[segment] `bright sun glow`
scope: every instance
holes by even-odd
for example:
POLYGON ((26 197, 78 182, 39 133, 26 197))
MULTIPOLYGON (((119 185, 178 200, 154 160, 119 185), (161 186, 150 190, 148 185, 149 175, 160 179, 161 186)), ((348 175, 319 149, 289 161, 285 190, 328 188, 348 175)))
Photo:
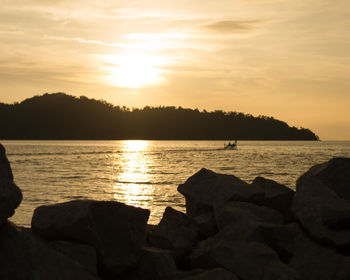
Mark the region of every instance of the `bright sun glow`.
POLYGON ((105 56, 105 60, 110 66, 106 67, 109 73, 108 80, 109 84, 116 86, 130 88, 140 88, 147 85, 156 84, 160 83, 162 80, 161 73, 165 72, 160 67, 165 64, 165 60, 161 57, 147 54, 129 52, 122 55, 109 55, 105 56))

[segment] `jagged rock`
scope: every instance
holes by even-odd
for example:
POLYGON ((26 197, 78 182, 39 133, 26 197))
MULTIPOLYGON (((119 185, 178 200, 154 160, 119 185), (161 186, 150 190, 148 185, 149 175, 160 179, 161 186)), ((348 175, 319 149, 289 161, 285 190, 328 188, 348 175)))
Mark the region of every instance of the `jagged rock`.
POLYGON ((5 149, 0 143, 0 224, 6 221, 10 217, 14 214, 15 209, 18 207, 22 200, 22 194, 21 190, 17 187, 13 181, 13 176, 10 165, 5 153, 5 149))
POLYGON ((197 269, 189 271, 178 271, 174 274, 163 277, 162 280, 240 280, 233 273, 229 271, 222 268, 214 268, 216 269, 207 270, 201 269, 197 269))
POLYGON ((59 240, 55 241, 51 241, 50 243, 51 247, 63 254, 82 266, 88 271, 97 276, 97 261, 96 250, 91 246, 86 244, 82 244, 70 242, 59 240))
POLYGON ((248 184, 233 175, 219 174, 207 169, 203 168, 195 174, 188 178, 184 184, 179 184, 178 191, 185 196, 186 202, 186 212, 188 216, 198 221, 200 236, 206 236, 203 229, 207 228, 214 233, 216 229, 214 214, 214 208, 220 208, 225 203, 229 201, 241 201, 257 203, 261 202, 264 196, 264 193, 262 189, 248 184))
POLYGON ((214 235, 218 232, 218 228, 216 222, 214 212, 208 212, 194 217, 193 219, 196 224, 198 230, 199 238, 202 240, 214 235))
POLYGON ((220 231, 225 227, 230 225, 230 224, 240 220, 247 220, 264 222, 268 223, 281 224, 283 223, 283 219, 282 215, 278 212, 272 209, 263 206, 259 206, 249 203, 243 202, 233 201, 225 204, 221 207, 215 210, 215 217, 217 225, 220 231))
POLYGON ((92 245, 97 251, 99 274, 103 276, 110 277, 123 273, 124 271, 137 265, 141 254, 141 247, 146 242, 145 229, 149 214, 149 210, 128 206, 119 202, 109 201, 76 200, 69 202, 39 207, 35 209, 32 221, 32 231, 47 240, 64 240, 88 244, 92 245))
POLYGON ((198 241, 198 230, 196 225, 193 220, 186 216, 185 214, 170 207, 167 207, 159 224, 153 229, 153 233, 151 241, 151 245, 165 249, 168 249, 174 252, 175 256, 181 255, 185 253, 191 249, 198 241))
POLYGON ((218 234, 199 243, 197 247, 187 258, 189 268, 200 268, 207 269, 221 267, 231 271, 241 279, 247 279, 252 280, 259 279, 301 279, 297 272, 287 266, 284 262, 288 262, 292 255, 294 246, 293 242, 294 232, 284 225, 262 222, 261 218, 251 213, 248 216, 238 213, 234 221, 221 229, 218 234))
POLYGON ((91 274, 81 266, 62 254, 58 252, 33 235, 23 232, 18 231, 15 227, 7 222, 1 227, 0 232, 0 279, 8 280, 12 279, 21 280, 43 280, 47 279, 54 280, 70 279, 81 280, 95 280, 100 278, 91 274))
POLYGON ((11 169, 10 164, 6 156, 6 152, 4 147, 1 143, 0 145, 0 178, 5 179, 12 181, 13 181, 13 174, 11 169))
POLYGON ((294 216, 292 212, 292 204, 294 197, 295 192, 289 188, 272 180, 266 179, 262 177, 257 177, 253 180, 252 185, 259 187, 263 189, 265 194, 262 204, 267 207, 274 209, 278 211, 283 215, 286 222, 290 222, 294 220, 294 216))
POLYGON ((293 205, 293 210, 295 215, 307 231, 317 240, 322 244, 335 246, 341 248, 350 248, 350 159, 344 158, 335 158, 327 162, 313 167, 297 180, 297 189, 293 205))
POLYGON ((295 244, 293 256, 288 264, 302 275, 303 279, 312 280, 346 280, 350 279, 350 257, 342 255, 333 249, 322 246, 314 241, 296 224, 294 224, 295 236, 295 244))
POLYGON ((129 277, 140 280, 149 280, 162 279, 167 276, 175 274, 177 270, 175 262, 170 251, 163 250, 158 248, 150 247, 144 247, 142 253, 139 264, 138 263, 137 271, 134 275, 129 277))
POLYGON ((232 175, 219 174, 204 168, 190 177, 184 184, 179 184, 178 191, 186 197, 186 204, 187 216, 194 217, 207 212, 215 207, 219 207, 228 201, 234 201, 257 202, 263 198, 264 193, 260 188, 250 185, 236 177, 232 175))

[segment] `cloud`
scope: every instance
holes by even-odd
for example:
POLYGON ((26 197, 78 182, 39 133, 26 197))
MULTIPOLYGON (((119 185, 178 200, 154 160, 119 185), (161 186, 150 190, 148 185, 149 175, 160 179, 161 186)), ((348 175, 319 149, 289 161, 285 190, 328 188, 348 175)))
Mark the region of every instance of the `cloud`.
POLYGON ((219 21, 206 25, 203 26, 203 28, 217 33, 245 33, 250 32, 255 29, 257 25, 261 24, 263 22, 260 20, 247 20, 243 21, 237 20, 228 20, 224 21, 219 21))

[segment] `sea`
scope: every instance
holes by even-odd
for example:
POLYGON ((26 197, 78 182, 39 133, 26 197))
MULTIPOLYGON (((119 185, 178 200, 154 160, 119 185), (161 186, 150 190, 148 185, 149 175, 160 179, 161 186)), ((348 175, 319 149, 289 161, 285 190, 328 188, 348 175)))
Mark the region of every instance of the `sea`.
POLYGON ((334 157, 350 157, 350 141, 238 141, 237 150, 224 150, 225 141, 156 141, 130 140, 126 141, 0 141, 5 146, 16 183, 22 190, 23 200, 11 220, 22 226, 30 226, 34 209, 39 206, 80 199, 112 200, 151 210, 149 224, 158 224, 166 207, 170 206, 185 213, 185 198, 177 191, 177 187, 202 168, 207 168, 219 173, 232 174, 249 183, 258 176, 274 180, 295 190, 296 180, 312 166, 326 161, 334 157))

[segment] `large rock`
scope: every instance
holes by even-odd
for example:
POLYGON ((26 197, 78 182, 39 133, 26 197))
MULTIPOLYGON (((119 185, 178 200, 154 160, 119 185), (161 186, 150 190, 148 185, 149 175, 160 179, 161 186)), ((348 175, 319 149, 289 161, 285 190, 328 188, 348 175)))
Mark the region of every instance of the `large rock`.
POLYGON ((6 152, 4 147, 1 143, 0 145, 0 178, 5 179, 12 181, 13 181, 13 174, 11 169, 10 164, 6 156, 6 152))
POLYGON ((100 274, 107 277, 118 275, 137 265, 141 254, 141 248, 146 240, 145 229, 149 215, 149 210, 128 206, 124 204, 112 201, 77 200, 64 203, 39 207, 35 209, 32 221, 32 231, 47 240, 62 240, 73 241, 92 245, 97 251, 99 271, 100 274))
POLYGON ((293 256, 288 264, 302 275, 303 279, 312 280, 346 280, 350 279, 350 257, 341 255, 335 250, 322 246, 311 239, 298 224, 294 224, 295 235, 294 240, 294 249, 293 256))
POLYGON ((335 158, 327 162, 313 167, 297 180, 297 189, 293 205, 293 210, 295 215, 301 223, 313 237, 321 243, 334 246, 341 248, 350 248, 350 159, 344 158, 335 158))
POLYGON ((14 214, 15 209, 18 207, 22 200, 22 195, 21 190, 17 187, 13 181, 13 176, 9 162, 6 156, 4 147, 0 143, 0 224, 6 221, 10 217, 14 214))
POLYGON ((14 226, 6 222, 0 229, 0 279, 8 280, 12 279, 21 280, 44 280, 48 279, 53 280, 71 279, 80 280, 93 280, 100 279, 96 276, 92 275, 81 266, 64 255, 55 250, 49 245, 40 240, 36 237, 30 234, 18 231, 14 226))
POLYGON ((249 184, 232 175, 219 174, 204 168, 186 180, 185 184, 179 184, 178 191, 185 196, 186 202, 186 212, 188 216, 198 221, 200 236, 205 236, 205 233, 203 229, 208 229, 211 233, 216 233, 216 228, 214 216, 214 209, 219 208, 225 203, 229 201, 240 201, 256 203, 260 203, 264 196, 264 192, 260 187, 256 187, 249 184))
POLYGON ((258 279, 301 279, 298 273, 294 270, 285 264, 292 258, 294 245, 293 242, 294 232, 289 227, 282 224, 281 225, 282 217, 271 215, 270 211, 275 212, 271 208, 264 213, 260 213, 256 210, 246 206, 239 208, 239 202, 231 202, 227 205, 234 204, 230 209, 222 208, 222 213, 217 213, 220 230, 218 234, 199 243, 197 247, 188 257, 188 266, 191 268, 201 268, 206 269, 220 267, 229 270, 241 279, 253 280, 258 279), (279 221, 280 224, 264 222, 264 220, 279 221), (225 218, 219 216, 224 214, 225 218), (228 224, 224 226, 226 220, 228 224))
POLYGON ((274 209, 278 211, 283 215, 286 222, 289 222, 295 219, 292 213, 292 204, 294 197, 295 192, 289 188, 272 180, 266 179, 262 177, 257 177, 253 180, 252 185, 262 188, 264 191, 264 198, 262 204, 267 207, 274 209))
POLYGON ((127 279, 148 280, 153 280, 166 278, 168 276, 176 274, 177 268, 175 263, 170 251, 163 250, 158 248, 150 247, 144 247, 142 253, 135 275, 128 275, 127 279))
POLYGON ((58 251, 62 254, 68 257, 73 261, 84 267, 85 269, 93 274, 97 275, 97 259, 96 250, 90 245, 64 241, 60 240, 55 241, 51 241, 50 243, 51 247, 58 251))
POLYGON ((153 246, 159 247, 164 249, 168 249, 174 252, 175 257, 183 254, 191 250, 198 241, 198 230, 196 225, 194 221, 185 215, 185 214, 170 207, 167 207, 160 222, 157 226, 153 228, 152 234, 149 236, 149 240, 153 246))
POLYGON ((215 214, 216 222, 218 226, 219 230, 221 230, 226 227, 240 220, 246 220, 263 222, 277 224, 283 224, 283 216, 278 212, 272 209, 266 207, 253 204, 245 202, 232 201, 225 204, 221 207, 215 210, 215 214))
POLYGON ((209 270, 198 269, 190 271, 179 271, 175 274, 174 275, 163 278, 161 279, 164 280, 240 280, 233 273, 229 271, 222 268, 217 268, 209 270))
POLYGON ((264 193, 262 189, 248 184, 233 175, 219 174, 204 168, 189 178, 187 180, 184 184, 179 184, 178 191, 186 197, 186 205, 187 215, 192 216, 197 216, 208 211, 208 209, 212 209, 215 207, 219 207, 228 201, 259 202, 264 197, 264 193))

